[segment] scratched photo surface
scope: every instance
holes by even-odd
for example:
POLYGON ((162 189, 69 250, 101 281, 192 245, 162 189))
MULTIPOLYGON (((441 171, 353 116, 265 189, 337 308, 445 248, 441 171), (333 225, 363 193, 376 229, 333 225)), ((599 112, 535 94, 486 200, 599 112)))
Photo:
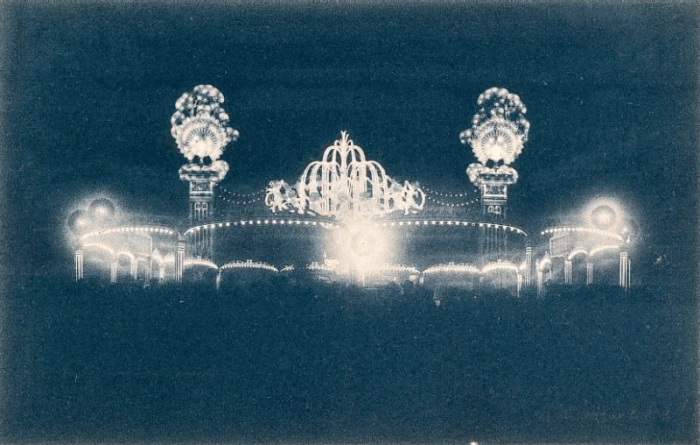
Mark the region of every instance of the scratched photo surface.
POLYGON ((9 1, 0 7, 0 144, 2 260, 2 441, 6 443, 94 442, 303 443, 691 443, 696 441, 697 294, 698 8, 689 2, 636 5, 455 3, 289 2, 252 3, 80 2, 69 5, 9 1))

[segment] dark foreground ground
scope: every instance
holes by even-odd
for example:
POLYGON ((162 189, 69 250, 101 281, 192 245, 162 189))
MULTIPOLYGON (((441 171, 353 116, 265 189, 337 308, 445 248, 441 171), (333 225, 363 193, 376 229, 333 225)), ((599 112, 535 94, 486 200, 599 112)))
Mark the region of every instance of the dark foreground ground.
POLYGON ((427 442, 477 441, 520 442, 692 442, 695 438, 695 306, 691 297, 664 290, 636 289, 627 294, 616 288, 551 289, 548 298, 515 298, 492 291, 448 291, 438 308, 428 290, 410 286, 365 290, 338 285, 291 285, 282 281, 256 283, 220 291, 192 286, 106 286, 88 283, 50 282, 37 278, 11 289, 5 302, 3 359, 5 400, 4 442, 26 442, 54 440, 97 441, 301 442, 394 441, 427 442))

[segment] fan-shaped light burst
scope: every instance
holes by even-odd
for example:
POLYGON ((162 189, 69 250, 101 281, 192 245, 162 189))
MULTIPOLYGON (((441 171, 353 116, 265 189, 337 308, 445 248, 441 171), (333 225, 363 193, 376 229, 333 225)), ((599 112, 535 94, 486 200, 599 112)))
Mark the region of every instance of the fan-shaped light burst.
POLYGON ((462 143, 471 145, 475 156, 483 165, 490 161, 497 164, 502 163, 507 165, 513 162, 521 152, 528 137, 530 124, 525 118, 526 108, 518 96, 509 92, 505 89, 495 87, 487 90, 480 95, 477 102, 481 107, 472 120, 471 128, 462 132, 460 136, 462 143))
POLYGON ((229 116, 220 105, 224 102, 224 96, 219 90, 210 85, 198 85, 190 92, 184 93, 176 102, 176 110, 171 119, 171 132, 182 154, 191 162, 198 158, 201 163, 207 158, 214 162, 221 156, 226 145, 236 140, 239 134, 236 130, 228 126, 229 116))

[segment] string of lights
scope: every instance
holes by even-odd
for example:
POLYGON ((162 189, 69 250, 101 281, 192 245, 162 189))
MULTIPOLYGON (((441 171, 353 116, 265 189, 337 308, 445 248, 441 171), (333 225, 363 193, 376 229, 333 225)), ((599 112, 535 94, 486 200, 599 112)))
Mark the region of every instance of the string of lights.
POLYGON ((428 194, 445 198, 461 198, 471 196, 479 192, 479 189, 475 188, 471 191, 460 193, 455 193, 439 192, 435 190, 429 188, 421 184, 421 188, 428 194))
POLYGON ((219 198, 223 201, 230 204, 237 205, 243 205, 241 206, 249 205, 254 203, 259 202, 265 197, 261 196, 253 199, 240 201, 238 200, 228 198, 224 196, 219 195, 219 198))
POLYGON ((433 197, 431 196, 427 196, 426 198, 431 201, 436 203, 436 204, 448 207, 464 207, 469 206, 475 204, 479 202, 479 198, 474 198, 466 202, 460 203, 449 203, 433 197))
POLYGON ((246 198, 251 198, 260 195, 264 195, 266 189, 259 190, 254 192, 246 193, 240 193, 232 192, 222 185, 219 185, 218 191, 226 194, 231 197, 246 200, 246 198))

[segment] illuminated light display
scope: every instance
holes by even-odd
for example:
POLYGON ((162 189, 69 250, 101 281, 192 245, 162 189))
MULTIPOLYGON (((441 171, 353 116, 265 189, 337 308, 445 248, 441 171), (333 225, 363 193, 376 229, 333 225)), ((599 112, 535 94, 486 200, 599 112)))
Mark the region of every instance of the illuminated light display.
POLYGON ((190 183, 190 220, 195 221, 207 220, 213 213, 215 185, 224 179, 229 169, 228 163, 220 159, 226 145, 236 140, 239 135, 238 131, 228 126, 229 117, 222 107, 224 96, 219 90, 210 85, 198 85, 190 92, 184 93, 175 103, 176 110, 171 119, 171 133, 180 151, 188 162, 179 169, 179 178, 190 183))
POLYGON ((107 252, 113 257, 115 256, 115 253, 113 249, 108 246, 102 244, 94 243, 88 243, 81 246, 83 249, 87 249, 92 248, 101 249, 107 252))
MULTIPOLYGON (((273 266, 263 262, 255 262, 250 259, 245 261, 236 261, 230 262, 224 265, 219 268, 222 272, 223 270, 238 269, 258 269, 267 270, 273 272, 278 272, 278 269, 273 266)), ((291 270, 286 268, 284 269, 291 270)), ((293 266, 291 266, 293 270, 293 266)))
POLYGON ((620 234, 608 231, 586 227, 556 227, 547 229, 541 232, 541 236, 542 235, 554 234, 562 232, 578 232, 591 234, 604 237, 612 238, 624 243, 624 238, 620 234))
POLYGON ((70 229, 73 233, 79 234, 83 232, 92 228, 92 222, 88 212, 84 210, 76 210, 69 216, 68 221, 68 225, 70 229))
POLYGON ((78 238, 82 241, 87 239, 101 236, 116 233, 132 232, 137 233, 141 233, 160 234, 170 236, 177 236, 178 232, 169 228, 158 226, 125 226, 121 227, 117 227, 99 230, 87 233, 78 238))
POLYGON ((577 249, 579 250, 575 250, 570 254, 568 255, 567 259, 569 260, 573 260, 576 256, 580 255, 589 256, 588 252, 587 251, 582 249, 577 249))
POLYGON ((582 218, 586 223, 590 227, 596 228, 605 231, 621 234, 624 228, 629 225, 630 217, 618 200, 608 197, 602 197, 593 200, 584 208, 582 218))
POLYGON ((517 171, 509 165, 519 156, 528 137, 530 124, 525 118, 526 108, 518 96, 502 88, 493 87, 482 93, 476 101, 480 108, 473 118, 471 127, 460 134, 461 143, 470 145, 478 163, 469 164, 466 172, 469 179, 481 192, 482 213, 498 218, 505 218, 508 186, 516 183, 518 179, 517 171))
POLYGON ((213 269, 218 270, 218 266, 214 263, 208 260, 204 259, 186 259, 183 264, 184 268, 199 266, 207 267, 213 269))
MULTIPOLYGON (((470 146, 477 161, 467 167, 468 184, 459 191, 437 191, 409 181, 399 183, 387 175, 382 165, 365 157, 365 152, 342 131, 339 139, 327 147, 320 159, 307 165, 293 185, 281 180, 269 182, 266 188, 249 193, 236 193, 221 185, 228 173, 228 163, 221 158, 227 145, 236 140, 239 132, 228 126, 229 117, 223 109, 224 96, 213 86, 200 85, 178 99, 171 121, 175 144, 188 162, 179 169, 180 179, 189 182, 190 220, 172 223, 172 227, 135 223, 154 219, 126 218, 108 198, 99 197, 69 215, 67 223, 75 255, 76 279, 82 279, 85 258, 106 251, 112 259, 111 280, 116 281, 115 259, 128 257, 130 277, 138 278, 183 281, 183 270, 199 266, 217 271, 217 287, 225 270, 241 270, 228 278, 239 280, 248 271, 261 270, 278 273, 276 265, 293 278, 315 270, 317 276, 368 285, 427 278, 438 284, 441 278, 470 286, 492 285, 515 288, 514 272, 517 276, 517 296, 523 286, 531 286, 536 272, 538 293, 552 277, 553 259, 569 263, 579 255, 587 255, 587 284, 592 282, 593 256, 605 250, 618 249, 621 257, 620 285, 629 286, 628 246, 638 229, 615 200, 603 198, 594 201, 580 214, 585 218, 574 226, 549 228, 541 232, 549 245, 535 246, 526 231, 506 219, 507 189, 519 180, 518 173, 511 165, 521 153, 528 138, 529 123, 525 118, 526 109, 518 96, 500 88, 491 88, 478 97, 479 108, 469 129, 460 134, 461 142, 470 146), (231 205, 215 219, 213 215, 215 200, 231 205), (242 260, 242 255, 264 261, 242 260)), ((104 264, 104 253, 88 266, 104 264)), ((197 271, 186 279, 204 277, 204 271, 197 271)))
POLYGON ((548 257, 546 257, 537 263, 536 269, 539 271, 545 270, 546 268, 551 266, 551 259, 548 257))
POLYGON ((390 250, 395 247, 390 244, 389 235, 382 226, 367 220, 358 219, 346 223, 342 229, 333 232, 333 250, 343 269, 348 269, 349 273, 357 275, 357 280, 361 282, 371 275, 379 272, 384 264, 390 256, 390 250))
POLYGON ((494 262, 496 263, 491 263, 483 267, 481 271, 484 275, 494 271, 505 270, 513 271, 517 273, 519 269, 515 264, 508 262, 494 262))
POLYGON ((605 245, 594 248, 590 251, 589 256, 593 258, 596 254, 612 250, 619 250, 621 247, 618 245, 605 245))
POLYGON ((227 126, 229 117, 222 107, 225 99, 222 93, 212 85, 198 85, 190 92, 184 93, 176 102, 175 106, 176 110, 171 119, 171 132, 182 154, 191 162, 198 159, 201 164, 207 158, 215 162, 222 154, 224 148, 227 144, 236 140, 239 132, 227 126))
POLYGON ((591 219, 594 225, 599 228, 604 230, 614 226, 616 222, 616 214, 614 210, 610 207, 606 205, 600 205, 593 209, 591 213, 591 219))
POLYGON ((367 160, 362 149, 349 139, 347 132, 342 132, 340 139, 326 149, 321 160, 310 163, 306 168, 297 183, 292 186, 281 180, 269 182, 266 192, 265 204, 274 212, 283 211, 293 211, 301 214, 307 213, 340 219, 352 219, 377 216, 401 210, 406 214, 418 212, 424 207, 425 195, 417 183, 406 182, 401 186, 386 174, 383 167, 375 161, 367 160))
POLYGON ((445 264, 439 264, 431 267, 422 272, 426 275, 436 274, 451 273, 474 274, 480 274, 481 270, 477 267, 472 265, 466 264, 462 264, 449 263, 445 264))
POLYGON ((460 138, 464 144, 471 144, 475 157, 484 165, 489 161, 507 165, 513 162, 521 152, 524 144, 527 141, 530 125, 524 116, 527 110, 518 95, 510 93, 504 88, 493 87, 485 91, 478 97, 477 102, 480 108, 473 118, 471 128, 462 132, 460 138))
POLYGON ((101 223, 110 223, 115 213, 115 207, 111 200, 104 198, 98 198, 91 202, 89 206, 89 214, 92 220, 101 223))

